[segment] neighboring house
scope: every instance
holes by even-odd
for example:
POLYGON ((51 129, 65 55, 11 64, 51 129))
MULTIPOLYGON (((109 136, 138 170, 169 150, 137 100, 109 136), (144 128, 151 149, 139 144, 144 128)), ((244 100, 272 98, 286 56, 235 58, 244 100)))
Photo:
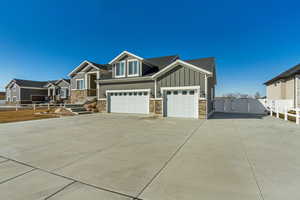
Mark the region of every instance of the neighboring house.
POLYGON ((27 104, 44 102, 53 101, 60 101, 69 100, 70 80, 66 79, 57 80, 53 81, 37 81, 17 79, 12 79, 6 87, 6 102, 9 104, 27 104))
POLYGON ((49 81, 44 87, 48 88, 48 100, 51 102, 68 102, 70 98, 70 79, 59 79, 61 80, 53 81, 49 81))
POLYGON ((6 99, 6 95, 5 92, 0 92, 0 100, 5 100, 6 99))
POLYGON ((84 61, 70 73, 68 74, 71 78, 71 102, 74 103, 80 104, 85 102, 85 101, 93 99, 97 99, 97 86, 96 81, 100 76, 100 72, 105 73, 110 70, 110 65, 104 64, 103 65, 94 63, 86 60, 87 61, 84 61))
POLYGON ((6 96, 5 92, 0 92, 0 104, 5 104, 6 100, 6 96))
POLYGON ((300 64, 299 64, 284 72, 270 80, 264 83, 266 86, 267 99, 270 100, 291 100, 293 103, 294 107, 300 107, 300 64))
POLYGON ((205 58, 190 60, 181 60, 178 55, 152 58, 143 58, 128 52, 124 51, 107 64, 98 64, 87 61, 86 60, 70 73, 71 79, 71 99, 72 103, 83 102, 89 97, 89 90, 96 91, 92 96, 97 96, 99 104, 99 111, 104 112, 129 113, 141 113, 145 114, 154 113, 164 116, 175 117, 206 118, 213 112, 213 100, 215 95, 216 75, 214 58, 205 58), (89 73, 94 73, 93 78, 89 73), (97 82, 96 86, 91 82, 97 82))

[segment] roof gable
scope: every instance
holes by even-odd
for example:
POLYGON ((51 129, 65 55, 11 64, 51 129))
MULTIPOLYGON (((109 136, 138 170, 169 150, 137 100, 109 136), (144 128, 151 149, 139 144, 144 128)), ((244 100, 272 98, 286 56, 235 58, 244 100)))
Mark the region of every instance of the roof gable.
POLYGON ((179 65, 181 65, 185 67, 188 67, 192 69, 208 75, 212 75, 213 73, 207 70, 202 68, 197 65, 191 64, 185 61, 181 60, 179 60, 179 59, 175 61, 158 72, 153 75, 152 74, 152 78, 156 78, 160 76, 169 71, 175 67, 179 65))
POLYGON ((266 85, 270 84, 278 80, 287 78, 291 76, 296 74, 300 74, 300 64, 299 64, 295 66, 282 73, 270 80, 264 83, 266 85))
POLYGON ((143 58, 136 55, 127 51, 124 51, 121 53, 109 62, 109 64, 112 64, 113 63, 123 56, 128 55, 132 57, 136 58, 140 60, 145 60, 143 58))

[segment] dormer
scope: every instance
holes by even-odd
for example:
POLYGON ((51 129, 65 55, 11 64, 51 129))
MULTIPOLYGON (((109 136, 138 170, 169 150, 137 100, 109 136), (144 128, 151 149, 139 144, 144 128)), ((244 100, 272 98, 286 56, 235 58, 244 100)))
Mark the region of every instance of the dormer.
POLYGON ((116 57, 111 61, 109 63, 112 67, 112 78, 118 78, 135 77, 142 76, 143 74, 143 58, 142 58, 131 53, 126 51, 124 51, 116 57))

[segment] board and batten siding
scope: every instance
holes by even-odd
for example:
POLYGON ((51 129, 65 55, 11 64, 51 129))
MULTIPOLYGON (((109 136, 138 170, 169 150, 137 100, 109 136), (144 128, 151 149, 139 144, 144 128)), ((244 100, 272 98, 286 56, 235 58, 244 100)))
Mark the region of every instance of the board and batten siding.
POLYGON ((106 91, 109 90, 126 90, 143 89, 150 89, 151 91, 151 96, 149 97, 153 97, 154 93, 154 81, 135 81, 135 82, 117 83, 101 83, 99 86, 99 98, 106 98, 106 91))
POLYGON ((297 91, 296 91, 298 104, 299 105, 297 105, 299 109, 300 107, 300 76, 296 76, 296 80, 297 88, 296 86, 297 90, 296 88, 297 91))
POLYGON ((202 73, 198 72, 186 67, 178 66, 163 75, 157 79, 157 97, 160 99, 161 95, 160 91, 161 87, 171 87, 190 86, 200 86, 200 93, 204 94, 205 92, 205 75, 202 73))
POLYGON ((20 94, 19 96, 20 92, 20 88, 17 84, 13 84, 11 87, 6 89, 6 93, 7 95, 6 100, 8 96, 9 98, 10 96, 10 101, 12 101, 12 98, 15 97, 16 97, 16 100, 19 101, 20 101, 20 94), (14 87, 16 88, 14 92, 13 86, 14 87))
POLYGON ((76 80, 81 79, 83 79, 84 80, 84 84, 85 82, 85 73, 79 73, 77 74, 73 77, 71 79, 71 89, 76 89, 76 80))

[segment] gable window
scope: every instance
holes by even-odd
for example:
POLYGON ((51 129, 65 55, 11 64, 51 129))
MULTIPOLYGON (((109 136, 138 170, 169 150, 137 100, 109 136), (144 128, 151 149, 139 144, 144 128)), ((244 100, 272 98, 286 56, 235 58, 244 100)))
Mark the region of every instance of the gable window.
POLYGON ((84 80, 82 79, 77 79, 76 82, 76 89, 81 90, 85 89, 84 88, 84 80))
POLYGON ((116 77, 125 77, 125 61, 120 61, 122 62, 116 63, 115 68, 115 73, 116 71, 115 76, 116 77))
POLYGON ((139 74, 139 61, 137 60, 128 60, 128 76, 138 76, 139 74))

